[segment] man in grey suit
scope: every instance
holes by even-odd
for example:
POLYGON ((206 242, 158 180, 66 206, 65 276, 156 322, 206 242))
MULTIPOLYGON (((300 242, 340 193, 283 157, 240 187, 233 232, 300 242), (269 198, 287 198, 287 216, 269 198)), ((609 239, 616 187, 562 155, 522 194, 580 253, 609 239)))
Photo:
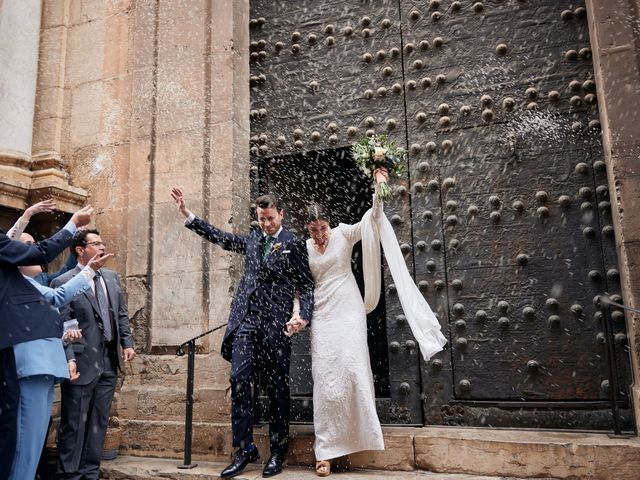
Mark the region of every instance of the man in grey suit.
MULTIPOLYGON (((76 318, 83 335, 81 342, 69 344, 66 349, 70 372, 75 369, 80 376, 75 382, 65 381, 61 387, 61 418, 58 435, 58 466, 56 478, 60 479, 95 480, 99 479, 99 468, 110 408, 115 390, 118 369, 123 370, 123 361, 131 361, 135 355, 129 323, 127 307, 117 273, 103 268, 98 271, 91 289, 78 296, 60 312, 67 321, 76 318)), ((97 230, 81 230, 75 235, 72 247, 78 258, 78 266, 54 280, 52 288, 62 284, 78 273, 95 254, 104 255, 105 246, 97 230)))

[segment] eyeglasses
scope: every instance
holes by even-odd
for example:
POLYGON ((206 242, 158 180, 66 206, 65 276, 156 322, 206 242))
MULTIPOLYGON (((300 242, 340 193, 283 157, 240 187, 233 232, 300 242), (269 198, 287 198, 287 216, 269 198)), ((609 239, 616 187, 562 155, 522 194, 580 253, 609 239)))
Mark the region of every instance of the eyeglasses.
POLYGON ((89 242, 85 245, 90 246, 88 245, 96 247, 102 246, 106 246, 107 245, 103 242, 97 241, 93 241, 95 242, 89 242))

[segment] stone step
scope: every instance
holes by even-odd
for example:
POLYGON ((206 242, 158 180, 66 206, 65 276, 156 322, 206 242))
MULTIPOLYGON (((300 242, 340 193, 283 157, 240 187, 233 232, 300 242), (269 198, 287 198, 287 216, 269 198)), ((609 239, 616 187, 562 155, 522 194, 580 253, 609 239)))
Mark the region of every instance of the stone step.
MULTIPOLYGON (((129 385, 125 384, 118 393, 117 400, 117 411, 119 417, 136 420, 142 420, 151 418, 155 420, 184 421, 186 404, 186 392, 184 387, 176 386, 136 385, 129 385)), ((227 392, 221 388, 200 387, 194 392, 193 419, 197 422, 229 422, 230 398, 227 392)))
MULTIPOLYGON (((114 460, 102 462, 101 473, 101 480, 155 480, 159 478, 171 480, 207 480, 218 479, 220 473, 227 463, 198 462, 197 468, 189 469, 178 469, 176 460, 124 456, 120 456, 114 460)), ((395 472, 379 470, 354 470, 346 471, 342 470, 339 474, 340 480, 482 480, 516 480, 512 478, 504 477, 433 473, 420 471, 410 472, 395 472)), ((287 466, 282 473, 277 476, 277 480, 313 480, 318 478, 311 467, 305 467, 287 466)), ((236 477, 241 480, 253 480, 262 479, 262 464, 250 464, 240 476, 236 477)))
MULTIPOLYGON (((525 478, 549 477, 570 480, 579 479, 605 480, 616 479, 640 479, 640 440, 636 437, 625 439, 613 439, 604 434, 594 433, 560 432, 447 427, 428 427, 420 428, 384 427, 385 450, 380 452, 363 452, 348 456, 343 460, 349 467, 399 471, 425 470, 430 472, 525 478)), ((145 420, 123 420, 125 433, 120 450, 121 454, 146 457, 182 458, 184 433, 184 422, 145 420)), ((228 462, 232 452, 230 428, 228 423, 195 422, 193 429, 193 461, 228 462)), ((291 425, 289 460, 290 465, 309 466, 313 464, 313 428, 308 425, 291 425)), ((268 451, 268 427, 262 426, 255 429, 255 438, 259 449, 265 456, 268 451)))

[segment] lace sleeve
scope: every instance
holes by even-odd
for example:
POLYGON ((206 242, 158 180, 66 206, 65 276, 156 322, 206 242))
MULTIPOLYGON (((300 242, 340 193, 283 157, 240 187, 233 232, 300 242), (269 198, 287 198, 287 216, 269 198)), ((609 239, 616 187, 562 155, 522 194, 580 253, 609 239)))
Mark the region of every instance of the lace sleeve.
POLYGON ((345 237, 350 243, 352 246, 356 243, 361 240, 361 222, 352 225, 348 224, 340 223, 338 227, 345 237))
POLYGON ((22 219, 24 217, 20 217, 7 233, 8 237, 13 240, 18 240, 30 222, 22 219))

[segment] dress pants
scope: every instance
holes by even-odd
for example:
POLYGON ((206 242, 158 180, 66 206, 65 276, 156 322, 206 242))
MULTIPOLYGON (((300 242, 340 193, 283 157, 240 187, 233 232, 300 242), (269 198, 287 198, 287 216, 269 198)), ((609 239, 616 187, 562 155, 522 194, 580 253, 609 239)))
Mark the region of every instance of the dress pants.
POLYGON ((56 478, 61 479, 86 480, 98 480, 100 464, 111 404, 115 390, 117 378, 115 351, 111 348, 104 348, 103 356, 104 360, 104 372, 87 385, 75 385, 65 380, 61 387, 61 419, 58 434, 58 464, 56 478))
POLYGON ((17 439, 16 450, 9 480, 15 480, 34 479, 48 428, 52 408, 55 377, 51 375, 34 375, 19 379, 20 397, 17 418, 17 439))
POLYGON ((11 467, 15 452, 17 429, 17 415, 20 392, 16 369, 14 353, 12 346, 4 349, 0 350, 0 479, 5 479, 9 477, 11 467))
POLYGON ((242 447, 253 442, 253 415, 252 386, 257 369, 262 371, 266 381, 269 403, 269 425, 271 453, 286 453, 288 449, 288 439, 290 408, 289 369, 291 346, 289 339, 282 334, 280 340, 273 341, 274 334, 268 330, 275 327, 270 319, 261 318, 258 314, 250 312, 237 330, 233 342, 230 380, 231 386, 233 447, 242 447))

